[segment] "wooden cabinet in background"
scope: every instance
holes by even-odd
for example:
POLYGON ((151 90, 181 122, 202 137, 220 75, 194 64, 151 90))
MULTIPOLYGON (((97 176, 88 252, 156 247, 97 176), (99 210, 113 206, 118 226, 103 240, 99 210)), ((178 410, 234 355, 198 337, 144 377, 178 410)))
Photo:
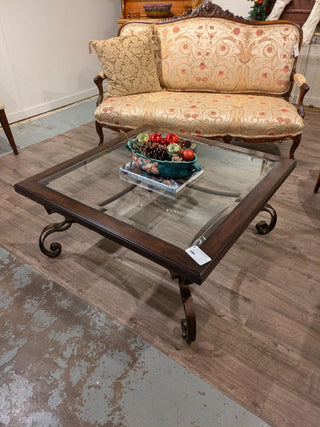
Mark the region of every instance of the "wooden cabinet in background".
MULTIPOLYGON (((292 21, 302 26, 307 19, 315 3, 315 0, 292 0, 285 8, 283 12, 280 17, 281 20, 287 20, 292 21)), ((268 3, 267 10, 267 16, 271 11, 276 1, 274 0, 268 3)))
MULTIPOLYGON (((161 2, 153 1, 126 0, 125 0, 122 0, 122 17, 116 21, 118 22, 119 29, 127 22, 131 20, 149 20, 155 23, 157 20, 166 19, 164 18, 148 18, 143 7, 144 3, 145 4, 166 3, 166 1, 161 2)), ((173 0, 167 2, 172 3, 171 12, 171 16, 176 15, 180 15, 186 11, 194 8, 200 4, 202 0, 173 0)))

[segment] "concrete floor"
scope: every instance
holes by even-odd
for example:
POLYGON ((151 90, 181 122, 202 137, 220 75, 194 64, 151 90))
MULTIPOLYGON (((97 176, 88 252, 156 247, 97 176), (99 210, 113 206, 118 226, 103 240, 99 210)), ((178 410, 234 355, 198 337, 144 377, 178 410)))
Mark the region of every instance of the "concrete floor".
MULTIPOLYGON (((245 427, 268 426, 264 422, 237 404, 106 315, 70 293, 0 247, 0 426, 147 426, 207 426, 222 427, 241 426, 245 427)), ((12 126, 12 131, 19 149, 93 120, 94 99, 12 126)), ((0 151, 3 155, 12 152, 1 128, 0 131, 0 151)))

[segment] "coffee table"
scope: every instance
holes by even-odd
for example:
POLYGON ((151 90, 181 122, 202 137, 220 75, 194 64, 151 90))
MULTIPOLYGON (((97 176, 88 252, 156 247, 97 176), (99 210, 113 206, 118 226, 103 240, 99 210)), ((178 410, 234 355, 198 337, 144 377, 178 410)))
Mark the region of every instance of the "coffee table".
POLYGON ((289 159, 233 146, 199 137, 190 138, 191 142, 196 144, 198 163, 203 169, 203 174, 174 197, 150 190, 121 179, 118 168, 130 160, 131 154, 125 146, 128 139, 143 131, 151 131, 151 129, 138 129, 125 135, 120 134, 107 142, 15 185, 16 191, 42 205, 49 214, 59 213, 65 218, 62 222, 47 225, 42 231, 39 240, 40 249, 46 256, 55 257, 61 253, 61 244, 53 242, 47 247, 44 242, 51 233, 66 231, 74 222, 80 224, 168 269, 172 277, 177 280, 186 317, 181 320, 183 338, 190 343, 196 339, 196 318, 190 288, 193 283, 201 285, 237 239, 261 211, 265 211, 268 219, 259 221, 256 226, 258 233, 265 234, 273 230, 277 219, 276 212, 267 202, 295 167, 296 161, 289 159), (200 255, 194 252, 199 250, 200 255))

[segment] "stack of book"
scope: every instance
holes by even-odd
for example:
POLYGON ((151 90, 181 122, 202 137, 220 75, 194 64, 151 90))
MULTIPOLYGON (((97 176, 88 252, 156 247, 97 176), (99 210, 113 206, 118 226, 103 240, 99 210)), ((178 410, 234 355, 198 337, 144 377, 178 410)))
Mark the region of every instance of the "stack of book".
POLYGON ((171 178, 154 176, 149 174, 136 166, 134 161, 131 161, 120 167, 119 172, 120 178, 130 183, 135 184, 152 191, 165 195, 169 197, 174 197, 186 187, 200 177, 203 173, 203 169, 196 171, 191 175, 187 177, 183 178, 173 179, 171 178))

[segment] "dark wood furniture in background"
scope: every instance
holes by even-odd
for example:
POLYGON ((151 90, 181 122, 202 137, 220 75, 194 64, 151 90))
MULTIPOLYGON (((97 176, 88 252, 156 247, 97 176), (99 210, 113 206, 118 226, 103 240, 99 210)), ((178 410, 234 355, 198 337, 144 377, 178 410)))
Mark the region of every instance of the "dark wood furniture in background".
MULTIPOLYGON (((307 19, 315 3, 315 0, 292 0, 286 7, 281 16, 280 20, 290 20, 302 26, 307 19)), ((143 6, 149 1, 133 0, 122 0, 122 14, 121 18, 117 20, 119 27, 132 19, 147 19, 143 6)), ((173 0, 172 3, 171 11, 173 15, 180 15, 189 9, 193 9, 201 3, 201 0, 173 0)), ((270 13, 275 3, 275 0, 268 3, 266 10, 267 15, 270 13)), ((150 3, 156 3, 158 2, 148 2, 150 3)))
MULTIPOLYGON (((292 0, 286 7, 283 12, 280 18, 282 20, 287 20, 292 21, 302 26, 307 19, 315 3, 315 0, 292 0)), ((268 3, 266 10, 268 15, 271 11, 275 3, 275 0, 268 3)))
MULTIPOLYGON (((282 20, 287 20, 292 21, 302 26, 307 19, 315 3, 315 0, 292 0, 285 8, 280 18, 282 20)), ((152 22, 156 22, 161 19, 148 19, 142 5, 148 3, 147 1, 135 0, 122 0, 122 16, 117 21, 120 30, 124 24, 131 20, 147 19, 152 22)), ((201 3, 201 0, 173 0, 171 9, 172 15, 180 15, 189 9, 193 9, 201 3)), ((274 0, 267 4, 266 11, 266 15, 269 15, 276 1, 274 0)))
POLYGON ((12 148, 15 155, 18 155, 18 150, 13 136, 7 118, 4 105, 0 104, 0 123, 3 128, 3 129, 12 148))
MULTIPOLYGON (((122 0, 122 14, 121 18, 117 20, 117 22, 119 29, 126 23, 131 20, 135 20, 135 21, 140 19, 144 20, 146 19, 151 22, 156 22, 160 20, 166 18, 154 19, 148 18, 143 7, 144 4, 153 3, 166 3, 164 2, 152 2, 137 0, 122 0)), ((168 2, 172 3, 171 12, 171 16, 180 15, 190 9, 193 9, 201 3, 201 0, 173 0, 168 2)))
POLYGON ((74 223, 80 224, 168 269, 172 278, 177 279, 186 317, 181 322, 183 338, 190 342, 196 339, 196 318, 189 285, 196 283, 200 286, 261 210, 272 216, 270 223, 259 221, 256 226, 259 234, 266 234, 274 228, 277 216, 272 207, 266 204, 297 164, 294 160, 245 149, 197 137, 191 139, 197 144, 198 162, 204 169, 203 175, 182 192, 175 200, 119 179, 119 167, 130 160, 130 154, 125 147, 127 139, 146 129, 140 129, 129 133, 127 137, 120 135, 104 144, 75 157, 15 185, 16 191, 42 205, 49 214, 58 213, 64 217, 64 221, 46 226, 39 237, 40 250, 49 257, 57 257, 61 252, 61 245, 56 242, 51 243, 49 249, 45 245, 45 239, 53 233, 67 230, 74 223), (200 266, 185 251, 191 246, 198 245, 212 259, 200 266))

